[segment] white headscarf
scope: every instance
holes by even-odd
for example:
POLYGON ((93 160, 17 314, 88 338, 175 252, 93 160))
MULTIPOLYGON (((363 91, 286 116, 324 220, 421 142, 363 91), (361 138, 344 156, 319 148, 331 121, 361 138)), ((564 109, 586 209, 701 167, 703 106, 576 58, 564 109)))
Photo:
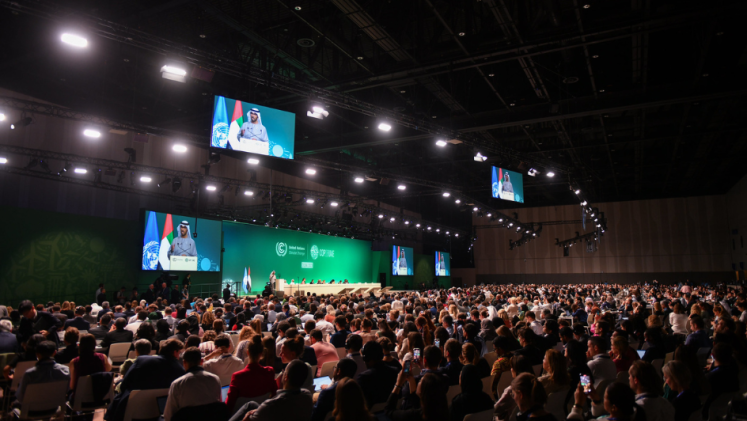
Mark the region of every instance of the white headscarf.
POLYGON ((183 220, 179 225, 178 227, 179 231, 179 237, 181 237, 181 227, 183 226, 187 228, 187 238, 191 238, 191 232, 189 222, 185 220, 183 220))
POLYGON ((252 113, 257 114, 258 118, 257 120, 258 124, 262 125, 261 115, 259 109, 257 108, 251 108, 247 115, 249 119, 248 122, 252 123, 251 122, 251 116, 250 116, 252 113))

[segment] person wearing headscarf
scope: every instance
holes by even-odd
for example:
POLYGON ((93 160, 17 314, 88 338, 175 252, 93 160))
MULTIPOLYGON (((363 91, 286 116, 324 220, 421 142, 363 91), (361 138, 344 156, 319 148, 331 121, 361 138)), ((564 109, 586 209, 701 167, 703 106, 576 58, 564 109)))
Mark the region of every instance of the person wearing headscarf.
POLYGON ((252 108, 248 113, 249 121, 243 123, 238 136, 240 141, 242 138, 256 140, 264 142, 269 142, 269 141, 266 129, 262 124, 260 112, 258 108, 252 108))
POLYGON ((485 343, 491 342, 497 335, 496 331, 491 320, 486 318, 486 319, 481 320, 481 327, 480 331, 478 335, 482 337, 485 343))
POLYGON ((167 257, 170 259, 172 255, 181 256, 197 256, 196 246, 194 241, 190 235, 189 222, 185 220, 180 223, 178 227, 179 232, 179 236, 174 239, 167 253, 167 257))
POLYGON ((453 399, 451 409, 451 421, 462 421, 466 415, 482 412, 493 408, 493 402, 489 395, 482 391, 483 385, 480 376, 479 370, 475 365, 467 364, 462 369, 459 382, 462 392, 453 399))

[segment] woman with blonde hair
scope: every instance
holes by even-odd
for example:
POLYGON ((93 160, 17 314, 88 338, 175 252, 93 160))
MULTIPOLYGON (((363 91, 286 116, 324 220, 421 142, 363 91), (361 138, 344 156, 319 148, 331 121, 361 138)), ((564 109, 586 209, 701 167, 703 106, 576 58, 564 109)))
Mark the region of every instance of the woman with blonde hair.
MULTIPOLYGON (((629 345, 628 339, 625 336, 617 335, 612 338, 610 356, 616 367, 618 373, 629 370, 630 366, 636 361, 640 359, 638 353, 632 348, 629 345)), ((652 317, 658 317, 652 314, 652 317)))
POLYGON ((465 365, 470 364, 474 365, 477 367, 480 378, 489 377, 491 372, 491 368, 485 359, 481 357, 475 346, 471 343, 465 343, 462 347, 462 354, 460 357, 460 362, 465 365))
POLYGON ((249 340, 256 334, 260 333, 255 331, 249 326, 243 326, 239 333, 239 342, 234 352, 234 356, 242 360, 246 360, 248 353, 247 349, 249 345, 249 340))
POLYGON ((497 312, 497 316, 503 320, 505 326, 510 329, 512 326, 511 317, 510 319, 508 312, 504 309, 502 309, 497 312))
POLYGON ((542 384, 548 394, 558 391, 565 387, 569 386, 570 382, 570 378, 567 367, 565 356, 552 348, 546 351, 543 361, 543 369, 545 373, 538 379, 542 384))
POLYGON ((456 305, 454 304, 450 304, 449 307, 448 311, 449 313, 455 321, 457 320, 459 311, 456 305))
POLYGON ((508 316, 512 319, 517 316, 519 315, 519 308, 516 304, 517 300, 516 297, 510 297, 509 300, 509 304, 506 309, 508 316))
POLYGON ((333 305, 328 305, 326 308, 325 322, 326 321, 333 324, 334 324, 336 311, 333 305))
MULTIPOLYGON (((215 316, 212 311, 207 311, 202 315, 201 322, 202 327, 204 331, 214 330, 213 329, 213 323, 215 320, 215 316)), ((196 313, 191 313, 194 314, 196 313)))
POLYGON ((356 381, 347 377, 339 381, 336 386, 335 395, 335 407, 333 411, 334 421, 374 421, 375 417, 369 412, 362 389, 356 381))

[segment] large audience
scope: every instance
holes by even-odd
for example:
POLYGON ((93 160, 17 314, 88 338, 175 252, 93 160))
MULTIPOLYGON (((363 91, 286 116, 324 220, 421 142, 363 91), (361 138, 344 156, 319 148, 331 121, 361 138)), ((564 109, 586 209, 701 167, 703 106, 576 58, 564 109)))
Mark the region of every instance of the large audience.
MULTIPOLYGON (((194 420, 321 421, 357 421, 378 418, 394 421, 533 420, 589 419, 667 421, 713 420, 745 412, 743 393, 747 391, 747 297, 742 287, 723 285, 660 284, 655 281, 642 285, 482 285, 473 287, 358 295, 248 296, 189 297, 189 289, 149 288, 142 300, 134 291, 127 300, 124 287, 109 304, 102 284, 93 304, 21 302, 17 307, 0 306, 0 360, 5 381, 6 410, 22 407, 31 384, 63 383, 71 402, 84 375, 95 397, 103 395, 114 385, 116 394, 102 406, 106 421, 125 421, 130 398, 135 391, 168 389, 158 410, 166 421, 194 420), (114 355, 124 348, 126 357, 114 355)), ((69 416, 91 419, 92 414, 66 409, 69 416)))

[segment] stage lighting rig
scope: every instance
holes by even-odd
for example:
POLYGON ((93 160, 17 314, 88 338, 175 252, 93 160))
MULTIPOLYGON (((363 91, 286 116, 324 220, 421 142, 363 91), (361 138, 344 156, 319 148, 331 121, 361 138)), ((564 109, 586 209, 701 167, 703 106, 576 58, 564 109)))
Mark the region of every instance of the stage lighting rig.
POLYGON ((181 188, 182 183, 180 178, 176 177, 175 177, 172 182, 172 192, 175 193, 181 188))

